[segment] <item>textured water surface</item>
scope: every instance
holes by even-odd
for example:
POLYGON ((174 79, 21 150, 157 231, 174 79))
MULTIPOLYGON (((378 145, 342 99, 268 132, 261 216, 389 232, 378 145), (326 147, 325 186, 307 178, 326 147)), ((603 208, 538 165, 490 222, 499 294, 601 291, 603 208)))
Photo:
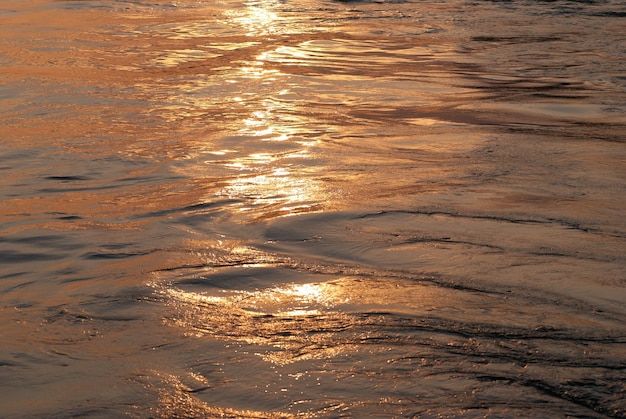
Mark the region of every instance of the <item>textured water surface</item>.
POLYGON ((0 0, 0 416, 4 418, 127 417, 238 417, 597 418, 626 416, 626 228, 623 205, 626 189, 626 17, 622 1, 230 1, 138 1, 0 0))

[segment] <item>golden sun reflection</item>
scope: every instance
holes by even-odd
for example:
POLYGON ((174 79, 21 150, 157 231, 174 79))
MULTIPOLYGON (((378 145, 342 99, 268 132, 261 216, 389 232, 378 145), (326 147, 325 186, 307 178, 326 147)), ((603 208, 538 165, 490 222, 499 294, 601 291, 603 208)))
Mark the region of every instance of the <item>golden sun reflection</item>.
POLYGON ((298 284, 285 287, 272 289, 261 295, 261 301, 257 301, 257 307, 265 306, 263 300, 269 301, 271 305, 267 308, 272 308, 273 304, 277 304, 278 309, 274 308, 276 310, 275 315, 284 316, 303 316, 321 314, 323 309, 329 309, 338 303, 344 303, 347 301, 345 297, 342 298, 337 292, 337 286, 326 283, 308 283, 306 284, 298 284))
POLYGON ((274 10, 279 10, 280 5, 280 1, 272 0, 264 1, 250 1, 246 3, 246 8, 244 14, 233 12, 232 21, 247 29, 247 36, 270 35, 284 33, 285 25, 283 21, 274 10))
POLYGON ((248 103, 243 97, 240 102, 249 108, 247 117, 240 119, 236 136, 256 146, 248 153, 241 153, 224 162, 223 165, 240 173, 227 181, 222 194, 232 199, 243 199, 247 202, 239 208, 241 212, 248 212, 255 209, 261 213, 255 217, 256 220, 319 210, 322 201, 320 182, 313 175, 316 169, 308 163, 312 154, 310 149, 318 143, 298 136, 298 125, 294 126, 293 121, 284 121, 284 115, 292 115, 294 105, 289 101, 275 99, 290 92, 280 81, 281 73, 266 70, 260 65, 245 68, 245 78, 259 78, 267 88, 264 96, 248 103))
MULTIPOLYGON (((260 218, 271 218, 277 216, 292 215, 297 213, 314 211, 319 209, 320 205, 315 196, 315 186, 312 181, 294 176, 288 168, 277 168, 269 174, 237 178, 231 181, 229 185, 224 189, 223 194, 233 199, 245 197, 250 204, 239 208, 244 212, 256 209, 261 211, 260 218)), ((242 168, 248 167, 244 164, 240 163, 242 168)), ((271 160, 272 156, 267 158, 271 160)))
POLYGON ((282 38, 272 36, 294 30, 298 18, 292 18, 282 0, 244 1, 243 7, 225 11, 224 27, 236 26, 255 39, 244 37, 233 38, 233 43, 217 43, 169 54, 158 63, 162 66, 174 66, 185 60, 199 59, 203 50, 215 52, 216 67, 210 69, 209 76, 181 83, 178 94, 168 98, 164 114, 169 122, 185 121, 192 128, 210 126, 212 130, 205 136, 192 138, 193 146, 184 150, 184 164, 176 165, 176 170, 185 171, 185 175, 219 180, 219 184, 211 186, 198 198, 200 202, 210 202, 216 198, 227 197, 237 203, 228 209, 240 217, 237 222, 253 222, 305 212, 318 211, 329 202, 314 151, 321 141, 311 127, 311 118, 302 108, 307 105, 297 94, 298 87, 292 75, 283 73, 274 63, 267 65, 268 50, 274 50, 282 38))
POLYGON ((177 301, 179 305, 202 308, 205 315, 211 314, 207 309, 211 308, 218 313, 245 313, 249 316, 269 316, 286 317, 320 315, 332 311, 335 306, 349 303, 350 299, 342 286, 342 281, 336 281, 316 283, 292 284, 266 289, 251 291, 232 291, 221 290, 214 294, 201 293, 183 290, 178 288, 169 288, 164 291, 172 301, 177 301))
MULTIPOLYGON (((308 359, 327 359, 354 350, 354 342, 345 337, 359 331, 367 335, 369 318, 357 314, 386 312, 429 315, 435 307, 455 307, 459 300, 457 293, 438 286, 394 279, 394 286, 386 279, 366 279, 352 276, 326 278, 322 281, 275 283, 284 275, 295 278, 310 274, 300 271, 284 270, 276 261, 243 268, 226 268, 209 271, 204 280, 182 281, 179 286, 163 284, 162 293, 173 309, 173 315, 165 322, 180 329, 189 336, 205 337, 254 345, 256 353, 264 360, 280 366, 308 359), (206 286, 215 281, 224 285, 233 280, 237 287, 206 286), (249 278, 248 282, 242 282, 240 278, 249 278)), ((482 310, 478 302, 475 309, 482 310)))
POLYGON ((176 287, 165 287, 163 294, 174 308, 176 314, 165 321, 171 325, 182 328, 188 336, 202 337, 207 336, 256 345, 265 345, 279 349, 257 354, 265 360, 277 364, 286 364, 305 359, 332 357, 348 349, 343 346, 335 347, 317 348, 310 353, 303 353, 302 348, 311 345, 311 339, 327 339, 339 330, 349 327, 354 320, 339 311, 337 305, 349 303, 349 298, 345 291, 342 280, 318 283, 290 284, 252 291, 232 290, 215 290, 210 293, 189 291, 176 287), (308 336, 307 329, 316 330, 315 336, 308 336))

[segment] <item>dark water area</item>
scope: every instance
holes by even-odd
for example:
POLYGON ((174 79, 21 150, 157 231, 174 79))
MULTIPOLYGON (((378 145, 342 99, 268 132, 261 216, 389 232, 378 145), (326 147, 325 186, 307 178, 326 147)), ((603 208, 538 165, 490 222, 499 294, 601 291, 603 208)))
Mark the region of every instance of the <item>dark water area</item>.
POLYGON ((162 1, 0 0, 0 417, 5 418, 374 418, 626 418, 626 42, 625 1, 290 1, 162 1))

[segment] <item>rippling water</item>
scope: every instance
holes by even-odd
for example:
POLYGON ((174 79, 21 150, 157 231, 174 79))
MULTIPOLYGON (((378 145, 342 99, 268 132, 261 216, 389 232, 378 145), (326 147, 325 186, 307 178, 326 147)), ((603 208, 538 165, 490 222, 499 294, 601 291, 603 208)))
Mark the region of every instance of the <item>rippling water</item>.
POLYGON ((623 216, 626 187, 626 4, 622 1, 328 1, 0 0, 0 417, 42 417, 293 417, 316 418, 347 417, 491 418, 620 417, 626 416, 626 223, 623 216))

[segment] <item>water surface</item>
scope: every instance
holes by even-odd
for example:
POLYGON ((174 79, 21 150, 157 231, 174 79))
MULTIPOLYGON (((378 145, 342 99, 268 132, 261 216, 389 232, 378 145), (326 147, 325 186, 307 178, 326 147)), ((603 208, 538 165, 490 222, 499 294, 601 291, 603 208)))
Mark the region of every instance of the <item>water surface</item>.
POLYGON ((463 417, 623 417, 626 413, 626 279, 624 201, 626 189, 626 21, 622 1, 243 1, 138 1, 0 0, 0 416, 8 418, 60 417, 411 417, 430 418, 463 417))

